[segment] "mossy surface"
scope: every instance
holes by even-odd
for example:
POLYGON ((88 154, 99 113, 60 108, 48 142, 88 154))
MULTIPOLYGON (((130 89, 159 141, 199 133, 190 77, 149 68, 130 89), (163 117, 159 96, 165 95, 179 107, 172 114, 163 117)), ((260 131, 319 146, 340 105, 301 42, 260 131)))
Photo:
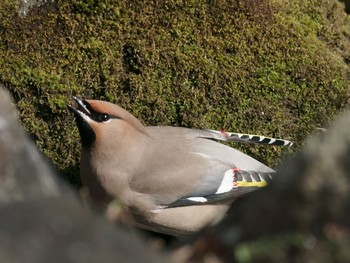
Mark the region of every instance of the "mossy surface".
MULTIPOLYGON (((298 149, 305 139, 319 127, 324 127, 336 114, 347 106, 349 99, 350 22, 339 2, 332 0, 260 1, 258 5, 253 1, 133 1, 79 0, 57 1, 31 10, 25 18, 17 15, 18 2, 9 0, 0 2, 0 78, 10 90, 15 99, 24 125, 42 151, 71 183, 78 183, 79 136, 73 118, 66 107, 71 95, 106 100, 117 103, 132 113, 147 125, 171 125, 198 128, 224 129, 232 131, 261 134, 289 139, 295 142, 294 150, 298 149)), ((280 148, 240 145, 236 144, 238 148, 273 167, 279 163, 284 150, 280 148)))

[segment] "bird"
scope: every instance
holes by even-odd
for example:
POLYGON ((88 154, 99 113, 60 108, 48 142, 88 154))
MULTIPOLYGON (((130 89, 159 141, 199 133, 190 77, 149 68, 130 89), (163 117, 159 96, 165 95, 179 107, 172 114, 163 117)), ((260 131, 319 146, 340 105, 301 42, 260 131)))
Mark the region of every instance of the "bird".
POLYGON ((127 220, 137 227, 179 237, 187 236, 207 225, 214 224, 222 219, 232 202, 238 197, 265 186, 271 179, 275 171, 271 168, 238 150, 223 144, 217 141, 231 141, 282 146, 290 146, 294 143, 288 140, 278 139, 263 136, 212 130, 191 129, 183 127, 161 126, 145 126, 129 112, 117 105, 106 101, 96 100, 84 100, 73 96, 76 106, 68 105, 69 110, 74 114, 81 140, 80 175, 82 184, 88 191, 90 196, 97 205, 106 206, 114 199, 120 200, 126 208, 127 220))

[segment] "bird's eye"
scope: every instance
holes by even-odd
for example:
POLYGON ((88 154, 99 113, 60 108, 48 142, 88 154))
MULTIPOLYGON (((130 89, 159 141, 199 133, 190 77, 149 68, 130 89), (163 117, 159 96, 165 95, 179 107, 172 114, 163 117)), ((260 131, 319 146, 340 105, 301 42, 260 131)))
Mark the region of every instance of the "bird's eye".
POLYGON ((98 118, 100 122, 107 122, 110 118, 110 116, 108 114, 104 113, 103 114, 99 114, 98 118))

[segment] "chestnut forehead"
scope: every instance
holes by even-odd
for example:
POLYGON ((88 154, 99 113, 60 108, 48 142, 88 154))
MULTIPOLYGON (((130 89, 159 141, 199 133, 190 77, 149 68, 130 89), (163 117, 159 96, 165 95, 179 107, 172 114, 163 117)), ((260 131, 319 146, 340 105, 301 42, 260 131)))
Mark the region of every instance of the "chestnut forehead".
POLYGON ((93 100, 86 100, 90 105, 94 111, 101 113, 107 113, 112 114, 112 113, 116 114, 117 113, 116 110, 115 105, 112 104, 108 102, 93 100))

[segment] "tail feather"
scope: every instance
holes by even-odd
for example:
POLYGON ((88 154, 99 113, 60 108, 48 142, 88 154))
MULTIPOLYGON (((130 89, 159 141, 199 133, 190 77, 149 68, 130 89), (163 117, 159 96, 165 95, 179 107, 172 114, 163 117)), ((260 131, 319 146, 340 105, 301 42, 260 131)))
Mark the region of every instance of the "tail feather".
POLYGON ((245 134, 241 133, 227 132, 222 130, 220 131, 212 130, 208 130, 213 133, 214 133, 220 137, 219 139, 229 141, 241 142, 246 143, 250 143, 267 145, 280 146, 292 146, 293 144, 291 141, 283 139, 268 137, 260 135, 245 134))

